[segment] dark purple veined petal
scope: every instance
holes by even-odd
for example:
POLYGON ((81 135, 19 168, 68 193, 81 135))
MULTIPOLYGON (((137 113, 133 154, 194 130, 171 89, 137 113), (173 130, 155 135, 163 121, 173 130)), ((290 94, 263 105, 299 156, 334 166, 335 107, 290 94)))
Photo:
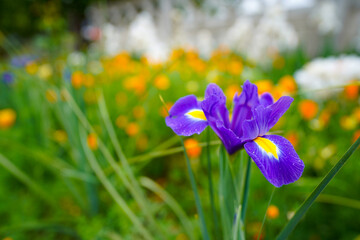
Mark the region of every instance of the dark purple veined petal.
POLYGON ((225 127, 220 120, 219 122, 216 122, 216 128, 215 128, 212 126, 211 125, 212 128, 218 136, 224 145, 226 149, 229 154, 232 154, 239 150, 243 147, 244 142, 242 142, 240 138, 230 129, 225 127))
POLYGON ((215 84, 212 83, 208 85, 208 86, 205 93, 205 99, 202 101, 201 106, 210 124, 211 124, 211 122, 221 121, 226 128, 230 127, 229 113, 226 107, 226 98, 223 92, 220 87, 219 87, 215 84))
POLYGON ((283 96, 279 99, 273 104, 267 107, 271 109, 271 113, 269 117, 268 124, 268 128, 271 129, 277 122, 286 111, 287 111, 294 99, 292 97, 288 96, 283 96))
POLYGON ((178 135, 189 136, 195 134, 195 133, 199 134, 208 126, 208 122, 202 109, 200 106, 200 101, 197 100, 196 96, 190 95, 181 98, 176 102, 170 110, 169 115, 165 120, 167 126, 171 128, 178 135))
POLYGON ((267 93, 263 93, 260 97, 260 104, 264 106, 265 107, 269 106, 269 105, 273 104, 274 100, 271 94, 266 92, 267 93))
POLYGON ((287 184, 294 182, 300 178, 302 174, 304 167, 304 163, 299 157, 291 144, 288 140, 283 137, 275 135, 268 135, 256 138, 255 140, 245 143, 244 147, 246 151, 249 155, 254 161, 259 168, 262 173, 268 181, 276 187, 280 187, 287 184))
POLYGON ((292 98, 287 96, 282 96, 278 101, 273 104, 266 107, 261 104, 252 109, 252 120, 246 120, 242 123, 242 127, 243 133, 241 137, 242 141, 247 141, 252 140, 257 137, 265 135, 276 123, 282 115, 286 112, 293 100, 292 98))
POLYGON ((235 95, 233 100, 233 104, 234 104, 231 124, 231 128, 237 136, 242 136, 243 133, 242 124, 245 120, 250 120, 252 117, 252 113, 251 108, 252 108, 260 104, 259 99, 257 86, 256 85, 251 83, 248 80, 244 83, 242 93, 239 95, 235 95))

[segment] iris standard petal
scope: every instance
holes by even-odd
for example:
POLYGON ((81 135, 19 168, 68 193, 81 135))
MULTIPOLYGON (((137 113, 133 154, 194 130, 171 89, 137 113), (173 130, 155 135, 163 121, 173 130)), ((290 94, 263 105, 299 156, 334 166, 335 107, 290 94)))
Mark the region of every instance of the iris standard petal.
POLYGON ((287 96, 283 96, 273 104, 267 107, 271 109, 271 114, 269 115, 268 124, 269 129, 271 129, 277 122, 283 114, 287 111, 294 99, 291 97, 287 96))
POLYGON ((236 135, 241 136, 242 136, 243 132, 242 125, 243 121, 248 120, 252 118, 252 115, 251 108, 256 106, 260 104, 258 94, 258 90, 256 85, 251 83, 248 80, 244 83, 242 93, 239 95, 235 95, 233 100, 233 104, 234 104, 231 124, 231 128, 235 133, 236 135))
POLYGON ((170 110, 169 115, 165 120, 167 126, 171 128, 178 135, 189 136, 195 134, 195 133, 199 134, 208 126, 208 122, 202 109, 200 106, 200 101, 197 100, 196 96, 191 95, 180 98, 178 101, 177 100, 170 110))
POLYGON ((230 127, 229 113, 226 107, 226 98, 223 92, 220 87, 219 87, 215 84, 212 83, 208 85, 208 86, 205 93, 205 99, 202 101, 201 106, 205 114, 208 119, 210 124, 211 124, 212 120, 215 121, 222 121, 224 126, 228 128, 230 127))
POLYGON ((271 94, 269 93, 263 93, 260 97, 260 104, 264 106, 265 107, 269 106, 269 105, 273 104, 274 100, 271 94))
POLYGON ((299 157, 291 144, 288 140, 283 137, 275 135, 267 135, 265 136, 257 138, 252 141, 245 143, 244 147, 246 151, 249 155, 254 161, 259 168, 262 173, 268 181, 272 184, 277 187, 294 182, 300 178, 302 174, 304 167, 304 163, 299 157))

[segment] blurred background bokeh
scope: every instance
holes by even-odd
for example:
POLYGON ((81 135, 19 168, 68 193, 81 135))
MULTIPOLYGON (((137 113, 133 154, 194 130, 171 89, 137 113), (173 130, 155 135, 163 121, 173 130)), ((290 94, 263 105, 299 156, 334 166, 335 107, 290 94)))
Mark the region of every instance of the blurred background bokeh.
MULTIPOLYGON (((266 208, 272 188, 256 167, 252 168, 249 206, 245 223, 247 239, 256 239, 263 216, 267 212, 267 220, 260 239, 273 239, 303 201, 348 148, 360 135, 360 100, 359 96, 360 70, 360 0, 151 0, 128 1, 74 0, 0 0, 0 239, 144 239, 130 212, 157 239, 200 239, 198 219, 179 138, 164 124, 167 111, 178 98, 190 94, 202 97, 207 84, 215 82, 225 91, 229 108, 234 94, 239 91, 246 78, 258 85, 259 93, 271 92, 276 100, 283 95, 291 95, 295 100, 290 109, 273 129, 292 143, 306 166, 301 180, 276 190, 270 208, 266 208)), ((360 155, 357 151, 327 188, 294 231, 290 239, 360 239, 360 155)), ((184 139, 196 177, 210 229, 214 232, 208 195, 206 159, 204 155, 207 137, 206 133, 184 139)), ((217 192, 219 142, 215 134, 210 133, 210 137, 214 184, 217 192)))

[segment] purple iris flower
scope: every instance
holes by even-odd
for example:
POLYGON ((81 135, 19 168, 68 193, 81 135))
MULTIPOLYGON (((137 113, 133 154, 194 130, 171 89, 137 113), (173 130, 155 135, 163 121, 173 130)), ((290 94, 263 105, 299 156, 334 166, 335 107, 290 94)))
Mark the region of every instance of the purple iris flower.
POLYGON ((274 135, 267 135, 268 131, 275 125, 281 116, 285 113, 292 103, 293 99, 288 96, 284 96, 275 102, 269 93, 265 93, 259 96, 257 86, 251 83, 248 80, 244 83, 241 95, 235 94, 233 101, 233 109, 232 118, 230 119, 229 112, 226 106, 226 98, 222 90, 215 84, 209 84, 205 93, 205 97, 203 101, 198 101, 194 95, 190 95, 180 98, 171 109, 169 115, 166 119, 166 124, 178 135, 189 136, 196 133, 199 134, 209 125, 220 138, 229 154, 232 154, 241 149, 244 148, 249 155, 254 161, 267 180, 276 187, 291 183, 299 179, 302 174, 304 168, 304 164, 297 154, 290 142, 282 136, 274 135))
POLYGON ((13 73, 6 71, 8 72, 4 72, 2 75, 2 79, 5 84, 9 84, 8 85, 13 83, 14 81, 14 77, 13 73))

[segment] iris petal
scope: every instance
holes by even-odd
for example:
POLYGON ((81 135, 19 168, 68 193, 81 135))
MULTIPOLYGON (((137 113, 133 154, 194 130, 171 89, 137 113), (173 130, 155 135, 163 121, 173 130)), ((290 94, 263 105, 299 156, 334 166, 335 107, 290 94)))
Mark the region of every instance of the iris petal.
POLYGON ((239 95, 235 95, 233 101, 234 107, 232 117, 231 128, 235 133, 236 135, 241 136, 243 135, 242 123, 246 120, 250 120, 252 117, 252 113, 251 109, 259 104, 258 90, 256 85, 251 83, 248 80, 244 83, 242 93, 239 95))
POLYGON ((191 95, 178 99, 170 110, 169 115, 165 120, 167 126, 171 128, 178 135, 189 136, 195 134, 195 133, 199 134, 208 126, 208 122, 205 117, 205 115, 201 107, 200 108, 200 103, 194 95, 191 95))
POLYGON ((245 143, 244 147, 246 151, 249 155, 254 161, 259 168, 262 173, 268 181, 272 184, 277 187, 294 182, 300 178, 302 174, 304 167, 304 163, 299 157, 291 144, 288 140, 283 137, 275 135, 266 135, 257 140, 252 141, 245 143))

